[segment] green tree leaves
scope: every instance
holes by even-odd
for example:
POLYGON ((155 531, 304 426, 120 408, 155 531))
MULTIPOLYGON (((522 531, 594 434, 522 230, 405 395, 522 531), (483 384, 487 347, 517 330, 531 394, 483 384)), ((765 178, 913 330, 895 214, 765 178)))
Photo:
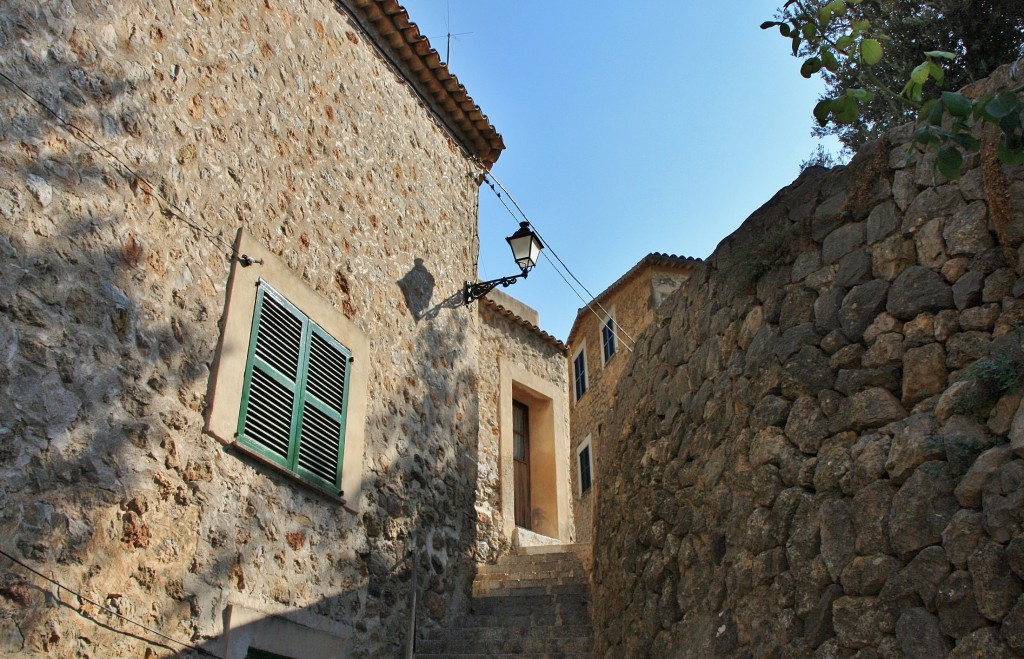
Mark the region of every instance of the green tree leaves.
POLYGON ((863 63, 869 66, 873 66, 877 64, 882 60, 883 54, 883 49, 881 43, 875 39, 863 39, 860 43, 860 55, 863 63))
POLYGON ((964 72, 986 75, 999 63, 1017 58, 1024 40, 1024 4, 1019 0, 892 0, 864 3, 859 0, 786 0, 776 20, 763 22, 762 29, 778 28, 782 36, 791 40, 793 54, 803 58, 799 73, 807 79, 820 74, 830 86, 829 93, 814 106, 813 115, 822 133, 836 132, 849 149, 916 114, 918 127, 914 134, 916 142, 936 150, 936 170, 950 179, 959 178, 965 155, 981 147, 975 134, 978 123, 994 124, 1001 132, 996 154, 1004 164, 1024 164, 1024 105, 1016 93, 1006 92, 973 100, 961 93, 941 90, 942 84, 964 85, 964 72), (933 45, 927 51, 921 44, 933 45))

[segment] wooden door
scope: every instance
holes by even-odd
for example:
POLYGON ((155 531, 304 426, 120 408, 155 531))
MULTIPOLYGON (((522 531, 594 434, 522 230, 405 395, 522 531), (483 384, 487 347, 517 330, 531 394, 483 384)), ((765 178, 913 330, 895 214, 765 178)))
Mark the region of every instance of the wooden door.
POLYGON ((531 529, 530 475, 529 418, 527 406, 517 401, 513 401, 513 447, 514 469, 514 508, 516 525, 525 529, 531 529))

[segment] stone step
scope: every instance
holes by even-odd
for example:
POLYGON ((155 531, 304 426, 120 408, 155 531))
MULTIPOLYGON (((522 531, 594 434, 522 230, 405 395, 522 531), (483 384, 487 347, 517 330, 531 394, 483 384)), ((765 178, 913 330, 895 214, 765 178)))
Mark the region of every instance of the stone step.
POLYGON ((535 588, 547 588, 559 586, 574 586, 587 589, 589 585, 577 578, 565 578, 549 577, 517 578, 508 577, 486 580, 478 580, 473 583, 473 596, 486 596, 499 589, 508 590, 523 590, 535 588))
POLYGON ((543 654, 558 653, 584 653, 592 651, 593 641, 592 636, 580 637, 553 637, 545 638, 520 634, 513 638, 498 640, 476 638, 452 640, 419 640, 416 645, 417 653, 437 654, 450 653, 462 654, 469 653, 539 653, 543 654))
POLYGON ((499 557, 497 561, 497 565, 508 565, 525 564, 534 565, 561 564, 584 565, 585 561, 577 554, 569 552, 549 553, 530 555, 512 554, 499 557))
POLYGON ((474 598, 471 604, 471 613, 475 616, 532 617, 536 619, 553 618, 569 615, 589 616, 589 596, 577 595, 528 596, 520 597, 492 597, 474 598))
POLYGON ((477 628, 481 629, 506 627, 524 629, 534 626, 571 625, 586 625, 591 623, 590 610, 582 609, 565 609, 557 612, 533 614, 521 611, 496 614, 489 613, 466 617, 458 622, 466 628, 477 628))
POLYGON ((574 581, 572 582, 587 583, 588 579, 586 575, 575 571, 562 572, 540 571, 518 571, 513 573, 501 573, 493 572, 477 575, 475 581, 481 583, 490 583, 499 581, 522 580, 559 580, 563 582, 574 581))
POLYGON ((454 621, 451 627, 422 631, 417 642, 416 657, 547 657, 592 657, 593 633, 590 611, 590 591, 588 570, 589 546, 540 545, 517 548, 515 555, 501 557, 496 565, 480 566, 473 584, 473 595, 467 613, 454 621))
POLYGON ((545 565, 522 564, 514 565, 482 565, 476 569, 476 578, 507 574, 534 574, 558 576, 573 575, 585 579, 589 573, 584 569, 582 565, 574 564, 557 565, 553 564, 545 565))
POLYGON ((532 623, 521 629, 510 626, 478 627, 454 627, 443 629, 434 629, 426 632, 422 635, 421 640, 439 640, 454 641, 483 639, 481 640, 502 641, 513 640, 526 636, 543 639, 548 638, 592 638, 593 633, 592 624, 537 625, 532 623))
POLYGON ((487 586, 482 585, 478 588, 475 583, 473 587, 473 593, 475 597, 524 597, 546 595, 589 595, 589 586, 585 584, 575 583, 568 584, 536 585, 519 587, 487 586))
POLYGON ((522 546, 515 549, 516 553, 508 556, 535 556, 549 554, 563 554, 579 556, 587 556, 590 552, 590 545, 586 544, 554 544, 552 545, 522 546))
POLYGON ((425 654, 417 651, 416 656, 425 659, 449 659, 454 656, 463 659, 578 659, 587 659, 593 655, 589 652, 549 652, 527 653, 519 652, 512 654, 497 654, 488 652, 479 654, 456 652, 447 652, 432 654, 425 654))

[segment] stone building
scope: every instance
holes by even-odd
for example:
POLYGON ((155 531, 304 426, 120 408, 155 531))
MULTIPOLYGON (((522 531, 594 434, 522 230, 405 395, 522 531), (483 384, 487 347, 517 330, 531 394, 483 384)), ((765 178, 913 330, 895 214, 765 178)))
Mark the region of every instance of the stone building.
POLYGON ((469 308, 457 304, 463 281, 476 277, 478 185, 503 148, 500 136, 394 0, 270 0, 253 6, 197 0, 117 0, 105 3, 13 0, 0 7, 0 136, 0 388, 0 549, 0 652, 43 656, 160 656, 192 646, 229 658, 253 650, 306 656, 395 656, 406 640, 415 589, 421 627, 444 625, 464 607, 477 562, 493 560, 517 539, 502 478, 510 464, 514 400, 527 405, 538 465, 530 519, 542 534, 567 542, 572 536, 567 480, 568 405, 564 347, 500 297, 469 308))
POLYGON ((616 355, 631 352, 634 340, 655 319, 655 311, 667 297, 685 281, 700 259, 651 252, 595 298, 592 304, 579 310, 568 337, 568 362, 569 397, 572 402, 571 415, 571 442, 570 453, 573 458, 571 477, 573 504, 578 542, 589 543, 591 538, 593 500, 598 486, 593 479, 604 432, 604 422, 615 406, 615 389, 622 375, 626 358, 616 355))

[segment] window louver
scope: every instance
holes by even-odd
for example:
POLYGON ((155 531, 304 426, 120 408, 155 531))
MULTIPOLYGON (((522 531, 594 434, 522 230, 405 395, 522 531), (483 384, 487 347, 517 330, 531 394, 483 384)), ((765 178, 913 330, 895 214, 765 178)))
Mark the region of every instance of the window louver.
POLYGON ((347 375, 350 356, 346 349, 267 285, 262 283, 258 291, 243 391, 242 411, 239 422, 239 439, 244 445, 320 487, 337 494, 341 491, 340 475, 344 441, 347 375))

